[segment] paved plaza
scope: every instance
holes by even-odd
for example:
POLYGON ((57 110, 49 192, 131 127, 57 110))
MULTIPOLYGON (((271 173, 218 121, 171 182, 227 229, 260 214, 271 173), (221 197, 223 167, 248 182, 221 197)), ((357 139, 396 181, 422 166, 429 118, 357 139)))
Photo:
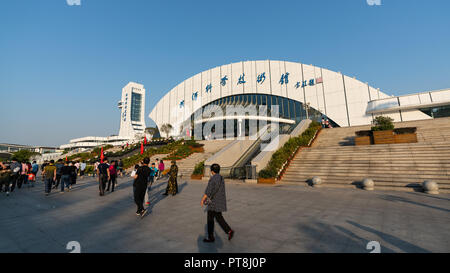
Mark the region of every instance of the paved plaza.
POLYGON ((213 245, 201 242, 206 233, 206 214, 200 206, 200 200, 206 186, 204 181, 179 181, 180 192, 176 197, 162 195, 166 186, 166 179, 154 184, 151 194, 151 204, 148 215, 142 219, 135 215, 136 208, 132 198, 132 182, 130 178, 120 178, 118 190, 103 197, 98 196, 98 185, 93 178, 79 180, 71 192, 62 194, 56 191, 48 197, 44 197, 42 181, 35 188, 17 190, 7 198, 5 194, 0 194, 0 252, 50 252, 65 253, 67 243, 74 240, 80 243, 82 252, 199 252, 203 253, 232 252, 312 252, 316 253, 331 252, 352 252, 369 253, 366 247, 369 241, 379 241, 382 252, 450 252, 450 195, 427 195, 422 193, 377 191, 369 192, 361 190, 324 188, 317 189, 301 185, 284 184, 278 185, 255 185, 228 181, 226 185, 229 212, 224 213, 225 219, 236 232, 231 242, 216 223, 216 241, 213 245))

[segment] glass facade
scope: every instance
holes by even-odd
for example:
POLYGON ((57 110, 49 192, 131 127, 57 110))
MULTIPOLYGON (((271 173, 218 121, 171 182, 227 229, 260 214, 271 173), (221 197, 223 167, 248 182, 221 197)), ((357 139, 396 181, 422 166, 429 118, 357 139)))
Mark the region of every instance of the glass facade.
POLYGON ((449 117, 450 117, 450 105, 446 105, 448 106, 444 106, 431 108, 420 109, 422 112, 434 118, 449 117))
MULTIPOLYGON (((308 117, 313 120, 320 121, 324 115, 310 106, 307 110, 303 103, 283 97, 274 95, 260 94, 241 94, 231 96, 223 97, 209 103, 191 115, 190 124, 185 124, 186 127, 193 123, 195 118, 200 116, 206 119, 211 117, 212 105, 218 105, 222 110, 224 115, 226 115, 226 107, 229 105, 235 106, 240 105, 246 107, 250 105, 254 105, 258 114, 261 106, 264 106, 267 110, 267 116, 272 117, 272 106, 278 106, 279 117, 279 118, 291 120, 294 123, 279 123, 280 133, 288 133, 299 123, 308 117), (308 114, 305 112, 308 110, 308 114)), ((245 126, 243 122, 246 137, 248 136, 249 128, 249 119, 245 119, 245 126)), ((234 120, 235 136, 237 136, 238 121, 234 120)), ((223 129, 226 130, 226 122, 224 119, 223 124, 223 129)), ((329 120, 333 126, 338 127, 330 118, 329 120)), ((274 117, 278 117, 278 116, 275 112, 274 117)))
POLYGON ((131 98, 131 121, 140 122, 141 120, 141 111, 142 99, 142 95, 137 93, 134 93, 133 91, 131 98))

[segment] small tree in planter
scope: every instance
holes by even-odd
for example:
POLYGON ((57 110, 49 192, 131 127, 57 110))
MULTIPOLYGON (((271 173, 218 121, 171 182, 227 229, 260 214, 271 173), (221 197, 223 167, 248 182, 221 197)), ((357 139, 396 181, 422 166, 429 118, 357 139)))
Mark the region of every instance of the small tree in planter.
POLYGON ((191 179, 200 180, 201 180, 204 174, 204 161, 201 161, 195 165, 194 170, 191 176, 191 179))
POLYGON ((389 117, 380 116, 376 116, 374 120, 374 125, 376 126, 371 127, 371 130, 374 131, 380 131, 393 130, 394 128, 393 119, 389 117))
POLYGON ((393 132, 394 127, 393 120, 392 118, 388 117, 381 116, 377 116, 374 120, 374 125, 371 129, 373 132, 374 144, 391 144, 395 143, 395 140, 393 132))

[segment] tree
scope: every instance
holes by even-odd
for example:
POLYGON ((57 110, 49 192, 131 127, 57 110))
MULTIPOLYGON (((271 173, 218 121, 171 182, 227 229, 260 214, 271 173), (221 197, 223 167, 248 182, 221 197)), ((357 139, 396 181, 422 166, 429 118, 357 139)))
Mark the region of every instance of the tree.
POLYGON ((155 135, 157 132, 157 128, 151 127, 147 127, 145 130, 145 132, 151 135, 155 135))
POLYGON ((166 133, 166 137, 168 138, 169 137, 169 133, 172 131, 173 127, 172 125, 167 123, 168 124, 163 124, 161 127, 161 131, 165 133, 166 133))
POLYGON ((371 128, 372 131, 376 131, 393 130, 394 128, 393 119, 389 117, 379 116, 378 116, 374 118, 374 125, 376 125, 371 128))
POLYGON ((34 152, 27 150, 21 150, 14 153, 13 154, 12 158, 20 162, 28 162, 32 156, 38 155, 39 153, 34 152))

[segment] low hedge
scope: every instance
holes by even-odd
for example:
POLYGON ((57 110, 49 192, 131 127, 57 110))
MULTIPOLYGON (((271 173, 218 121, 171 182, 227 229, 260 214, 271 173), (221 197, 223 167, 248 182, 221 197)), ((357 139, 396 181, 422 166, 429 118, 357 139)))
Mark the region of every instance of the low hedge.
POLYGON ((125 169, 133 166, 140 163, 145 157, 150 157, 156 154, 168 154, 174 151, 179 148, 182 144, 182 140, 179 140, 158 148, 152 148, 145 150, 143 154, 142 155, 139 153, 129 157, 122 159, 123 164, 125 169))
POLYGON ((258 176, 262 178, 275 178, 278 174, 279 171, 297 149, 302 146, 307 146, 321 127, 320 123, 313 121, 310 125, 300 136, 291 138, 279 149, 272 155, 271 159, 266 167, 258 173, 258 176))

